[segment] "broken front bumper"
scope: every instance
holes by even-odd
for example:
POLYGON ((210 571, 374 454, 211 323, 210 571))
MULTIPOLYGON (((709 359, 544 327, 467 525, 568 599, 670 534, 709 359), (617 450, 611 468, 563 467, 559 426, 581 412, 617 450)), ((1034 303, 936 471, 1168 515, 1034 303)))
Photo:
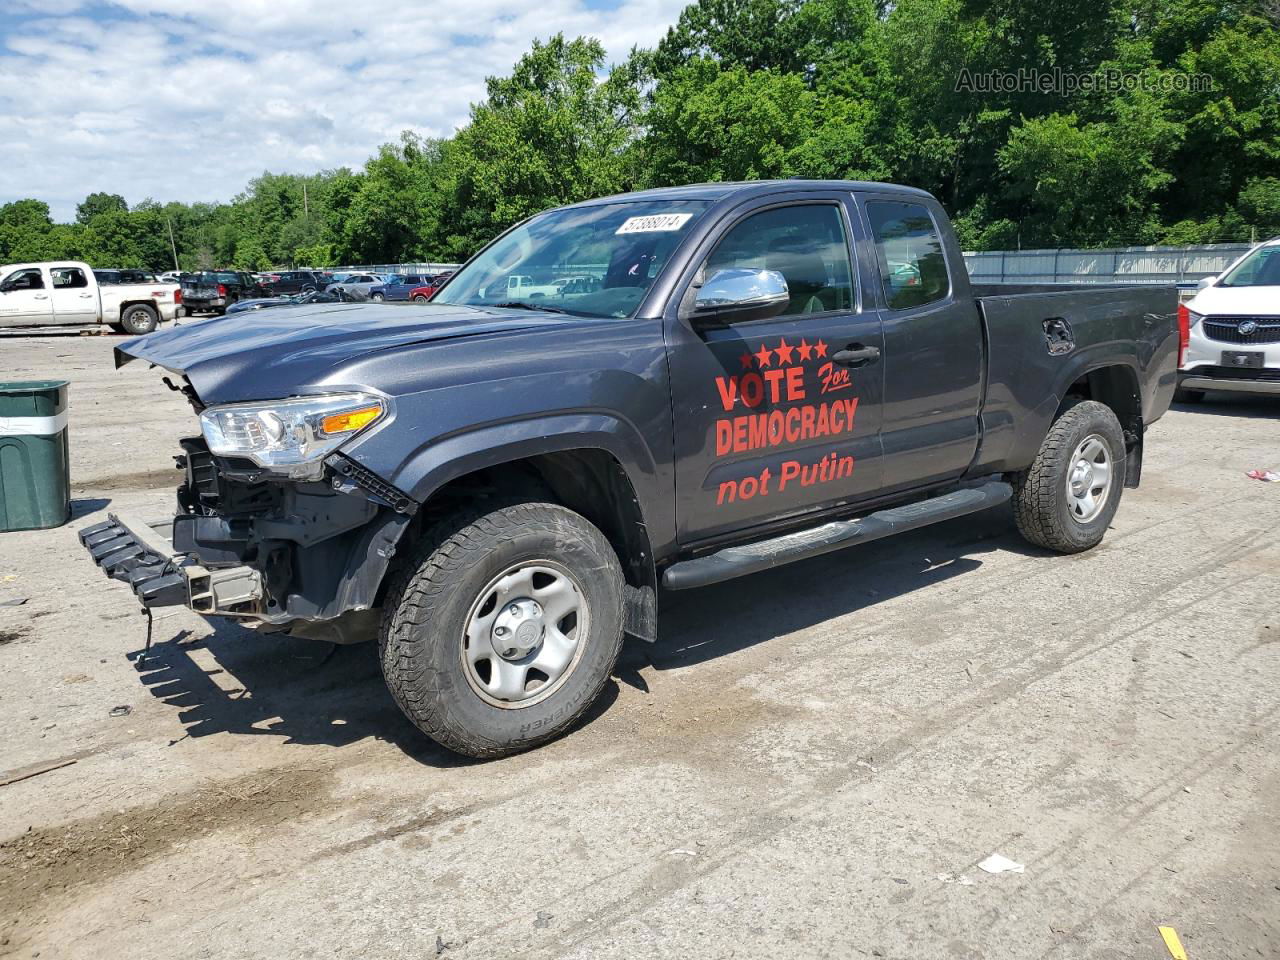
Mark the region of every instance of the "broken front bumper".
POLYGON ((79 539, 94 561, 109 577, 128 583, 144 607, 187 606, 201 614, 260 619, 263 612, 263 589, 260 572, 247 566, 209 569, 175 552, 163 526, 154 526, 133 518, 109 514, 109 520, 80 530, 79 539))

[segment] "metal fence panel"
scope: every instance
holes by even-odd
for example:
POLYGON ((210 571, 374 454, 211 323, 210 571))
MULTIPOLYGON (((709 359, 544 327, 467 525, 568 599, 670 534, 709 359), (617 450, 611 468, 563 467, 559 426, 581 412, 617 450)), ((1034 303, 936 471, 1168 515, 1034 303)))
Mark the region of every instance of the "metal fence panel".
POLYGON ((1145 246, 1098 249, 1059 249, 967 252, 963 255, 971 277, 976 282, 1046 283, 1057 282, 1093 283, 1192 283, 1204 277, 1216 275, 1250 248, 1250 244, 1214 244, 1209 245, 1178 247, 1145 246))

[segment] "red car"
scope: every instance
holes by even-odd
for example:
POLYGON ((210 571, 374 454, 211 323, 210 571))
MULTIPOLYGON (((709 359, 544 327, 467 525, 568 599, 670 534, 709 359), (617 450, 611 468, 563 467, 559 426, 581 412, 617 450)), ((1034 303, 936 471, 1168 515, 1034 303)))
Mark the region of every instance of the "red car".
POLYGON ((453 270, 428 278, 428 282, 416 287, 409 292, 408 299, 413 302, 422 303, 427 302, 452 274, 453 270))

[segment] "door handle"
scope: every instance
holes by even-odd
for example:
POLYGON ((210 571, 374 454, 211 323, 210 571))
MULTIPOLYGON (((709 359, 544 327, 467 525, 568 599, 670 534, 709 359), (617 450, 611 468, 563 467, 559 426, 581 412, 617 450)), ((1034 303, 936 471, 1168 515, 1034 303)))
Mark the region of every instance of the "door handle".
POLYGON ((880 354, 879 347, 866 347, 859 344, 851 344, 848 348, 838 351, 832 355, 832 362, 849 367, 858 367, 870 363, 878 361, 880 354))
POLYGON ((87 299, 91 298, 92 295, 88 293, 83 293, 78 296, 83 299, 87 299))
POLYGON ((33 299, 42 300, 47 300, 49 295, 45 294, 35 294, 33 299))

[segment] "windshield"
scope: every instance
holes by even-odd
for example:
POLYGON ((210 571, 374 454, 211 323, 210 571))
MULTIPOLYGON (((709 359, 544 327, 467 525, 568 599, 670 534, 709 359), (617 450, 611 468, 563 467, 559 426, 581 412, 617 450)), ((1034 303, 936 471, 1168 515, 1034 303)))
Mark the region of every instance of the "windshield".
POLYGON ((709 205, 708 201, 654 201, 605 204, 554 211, 535 217, 497 240, 449 282, 432 302, 462 305, 526 305, 586 317, 626 317, 633 314, 676 246, 709 205))
POLYGON ((1243 287, 1280 286, 1280 244, 1270 244, 1256 249, 1246 256, 1215 285, 1221 287, 1243 287))

